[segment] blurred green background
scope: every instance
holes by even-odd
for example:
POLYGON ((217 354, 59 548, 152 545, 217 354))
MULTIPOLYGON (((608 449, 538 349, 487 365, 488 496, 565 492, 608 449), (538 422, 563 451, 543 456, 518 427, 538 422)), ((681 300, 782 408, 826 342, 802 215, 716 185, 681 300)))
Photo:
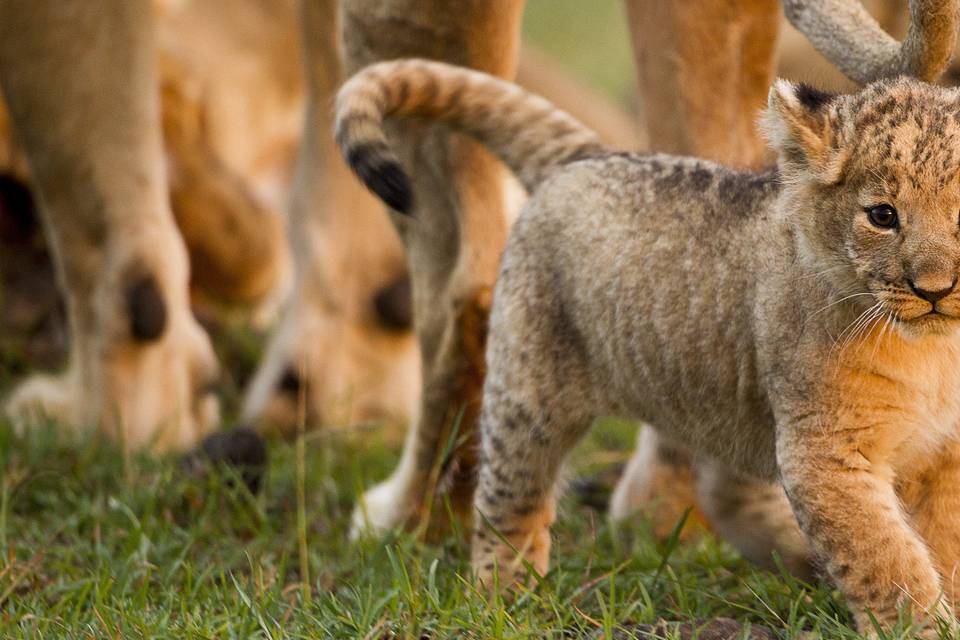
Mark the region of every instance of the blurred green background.
POLYGON ((635 84, 632 57, 623 4, 620 0, 527 0, 523 24, 524 37, 568 67, 580 80, 603 91, 622 104, 631 101, 635 84))

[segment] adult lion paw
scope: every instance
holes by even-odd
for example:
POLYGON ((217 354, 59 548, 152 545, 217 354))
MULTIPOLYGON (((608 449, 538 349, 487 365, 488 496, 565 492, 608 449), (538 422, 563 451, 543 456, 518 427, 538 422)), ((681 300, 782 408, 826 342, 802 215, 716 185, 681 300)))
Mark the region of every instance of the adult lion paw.
POLYGON ((358 539, 364 537, 381 537, 388 531, 404 527, 418 510, 418 502, 410 497, 411 493, 399 477, 392 477, 366 491, 356 505, 352 514, 350 534, 351 539, 358 539))
POLYGON ((68 291, 68 312, 72 334, 67 370, 59 375, 35 375, 16 387, 3 408, 20 431, 42 421, 52 420, 76 432, 96 429, 132 448, 149 446, 158 450, 185 449, 195 445, 219 420, 219 406, 213 387, 217 374, 217 364, 208 336, 195 320, 188 305, 184 271, 140 268, 124 269, 105 276, 87 296, 75 289, 68 291))

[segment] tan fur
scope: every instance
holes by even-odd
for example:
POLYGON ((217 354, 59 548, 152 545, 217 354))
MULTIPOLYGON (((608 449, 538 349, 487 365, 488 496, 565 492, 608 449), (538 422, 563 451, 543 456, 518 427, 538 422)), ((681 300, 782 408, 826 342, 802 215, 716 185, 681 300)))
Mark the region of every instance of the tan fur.
POLYGON ((162 124, 169 171, 172 210, 190 253, 192 286, 197 294, 250 306, 265 302, 289 278, 283 212, 301 129, 304 95, 300 73, 295 1, 263 3, 257 0, 192 1, 169 7, 157 22, 162 124))
POLYGON ((105 9, 80 2, 37 2, 27 12, 6 3, 0 7, 0 83, 39 192, 40 202, 61 284, 65 288, 71 340, 68 370, 58 377, 34 377, 16 389, 5 406, 21 425, 31 422, 37 413, 51 414, 69 428, 83 429, 94 425, 134 446, 183 447, 192 443, 216 421, 216 404, 209 387, 217 372, 209 342, 189 310, 187 256, 165 198, 163 159, 156 107, 157 80, 148 55, 131 55, 124 65, 109 64, 117 50, 138 51, 138 41, 150 52, 149 7, 139 3, 124 3, 105 9))
MULTIPOLYGON (((852 96, 823 96, 781 81, 771 92, 766 126, 779 158, 779 175, 737 173, 704 161, 666 156, 642 157, 591 150, 595 159, 572 161, 580 144, 559 144, 555 135, 536 148, 532 132, 521 141, 501 133, 563 119, 545 114, 537 99, 524 100, 495 79, 425 61, 403 61, 375 66, 346 85, 339 102, 346 156, 359 158, 350 142, 374 140, 372 107, 402 103, 404 114, 438 114, 485 140, 522 175, 541 176, 545 182, 529 202, 507 245, 493 307, 483 410, 483 460, 476 506, 481 516, 474 542, 474 564, 482 579, 516 566, 516 546, 539 572, 546 571, 559 463, 596 416, 612 413, 637 417, 737 474, 781 481, 812 552, 846 594, 862 630, 869 630, 868 609, 885 625, 896 620, 898 606, 920 615, 935 613, 942 582, 928 548, 944 549, 938 539, 956 537, 958 524, 945 522, 941 511, 930 514, 942 528, 918 537, 897 497, 896 478, 916 478, 933 452, 944 451, 960 433, 960 289, 956 289, 960 251, 958 236, 960 117, 957 93, 904 79, 875 84, 852 96), (901 223, 896 229, 878 228, 865 211, 885 201, 898 207, 901 223), (370 101, 412 82, 438 88, 400 100, 370 101), (919 297, 941 289, 950 291, 935 305, 919 297), (465 88, 452 96, 439 88, 447 82, 465 88), (498 529, 512 547, 484 529, 488 524, 498 529)), ((927 480, 925 488, 952 496, 957 489, 927 480)), ((359 171, 376 186, 376 170, 359 171)), ((952 572, 952 559, 937 563, 952 572)))
POLYGON ((756 118, 765 101, 766 90, 773 78, 780 13, 778 0, 737 0, 733 2, 648 2, 644 0, 629 0, 626 4, 636 56, 640 91, 651 149, 665 152, 693 155, 744 167, 760 167, 766 160, 764 144, 755 127, 756 118))

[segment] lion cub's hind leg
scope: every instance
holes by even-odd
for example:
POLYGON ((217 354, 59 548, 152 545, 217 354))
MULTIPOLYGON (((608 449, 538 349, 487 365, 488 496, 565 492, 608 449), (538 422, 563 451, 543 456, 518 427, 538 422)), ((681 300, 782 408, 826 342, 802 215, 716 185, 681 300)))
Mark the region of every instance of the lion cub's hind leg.
POLYGON ((543 405, 532 401, 538 396, 516 392, 513 385, 502 378, 487 382, 484 396, 486 405, 481 416, 482 463, 475 503, 477 513, 472 553, 473 565, 481 581, 490 588, 493 584, 493 573, 499 570, 499 584, 505 586, 524 581, 527 573, 525 561, 540 575, 545 574, 549 565, 550 527, 555 519, 558 478, 563 459, 590 424, 590 417, 574 406, 570 399, 578 394, 569 386, 554 388, 543 405))
POLYGON ((789 572, 802 579, 812 579, 814 572, 809 547, 800 529, 783 488, 778 483, 759 480, 742 475, 713 460, 698 457, 696 464, 696 487, 698 500, 718 534, 733 545, 746 558, 764 568, 776 571, 775 553, 789 572))
POLYGON ((591 397, 591 385, 583 359, 576 354, 584 348, 567 321, 539 311, 540 305, 555 306, 547 292, 541 299, 530 287, 523 287, 523 297, 513 295, 520 267, 503 270, 496 295, 502 298, 491 319, 491 335, 495 335, 488 348, 488 368, 480 420, 482 446, 481 467, 475 501, 476 512, 472 559, 480 581, 489 588, 494 585, 494 573, 499 571, 499 584, 504 586, 525 581, 527 561, 540 576, 548 570, 551 526, 555 517, 558 478, 563 460, 590 425, 598 399, 591 397))

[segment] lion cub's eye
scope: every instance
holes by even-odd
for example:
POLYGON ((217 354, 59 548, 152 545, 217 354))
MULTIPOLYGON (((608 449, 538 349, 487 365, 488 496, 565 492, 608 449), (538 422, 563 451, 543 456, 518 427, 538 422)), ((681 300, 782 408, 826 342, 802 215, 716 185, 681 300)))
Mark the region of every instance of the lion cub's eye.
POLYGON ((876 206, 865 208, 869 221, 875 226, 879 228, 896 228, 898 225, 898 216, 895 208, 887 204, 882 204, 876 206))

